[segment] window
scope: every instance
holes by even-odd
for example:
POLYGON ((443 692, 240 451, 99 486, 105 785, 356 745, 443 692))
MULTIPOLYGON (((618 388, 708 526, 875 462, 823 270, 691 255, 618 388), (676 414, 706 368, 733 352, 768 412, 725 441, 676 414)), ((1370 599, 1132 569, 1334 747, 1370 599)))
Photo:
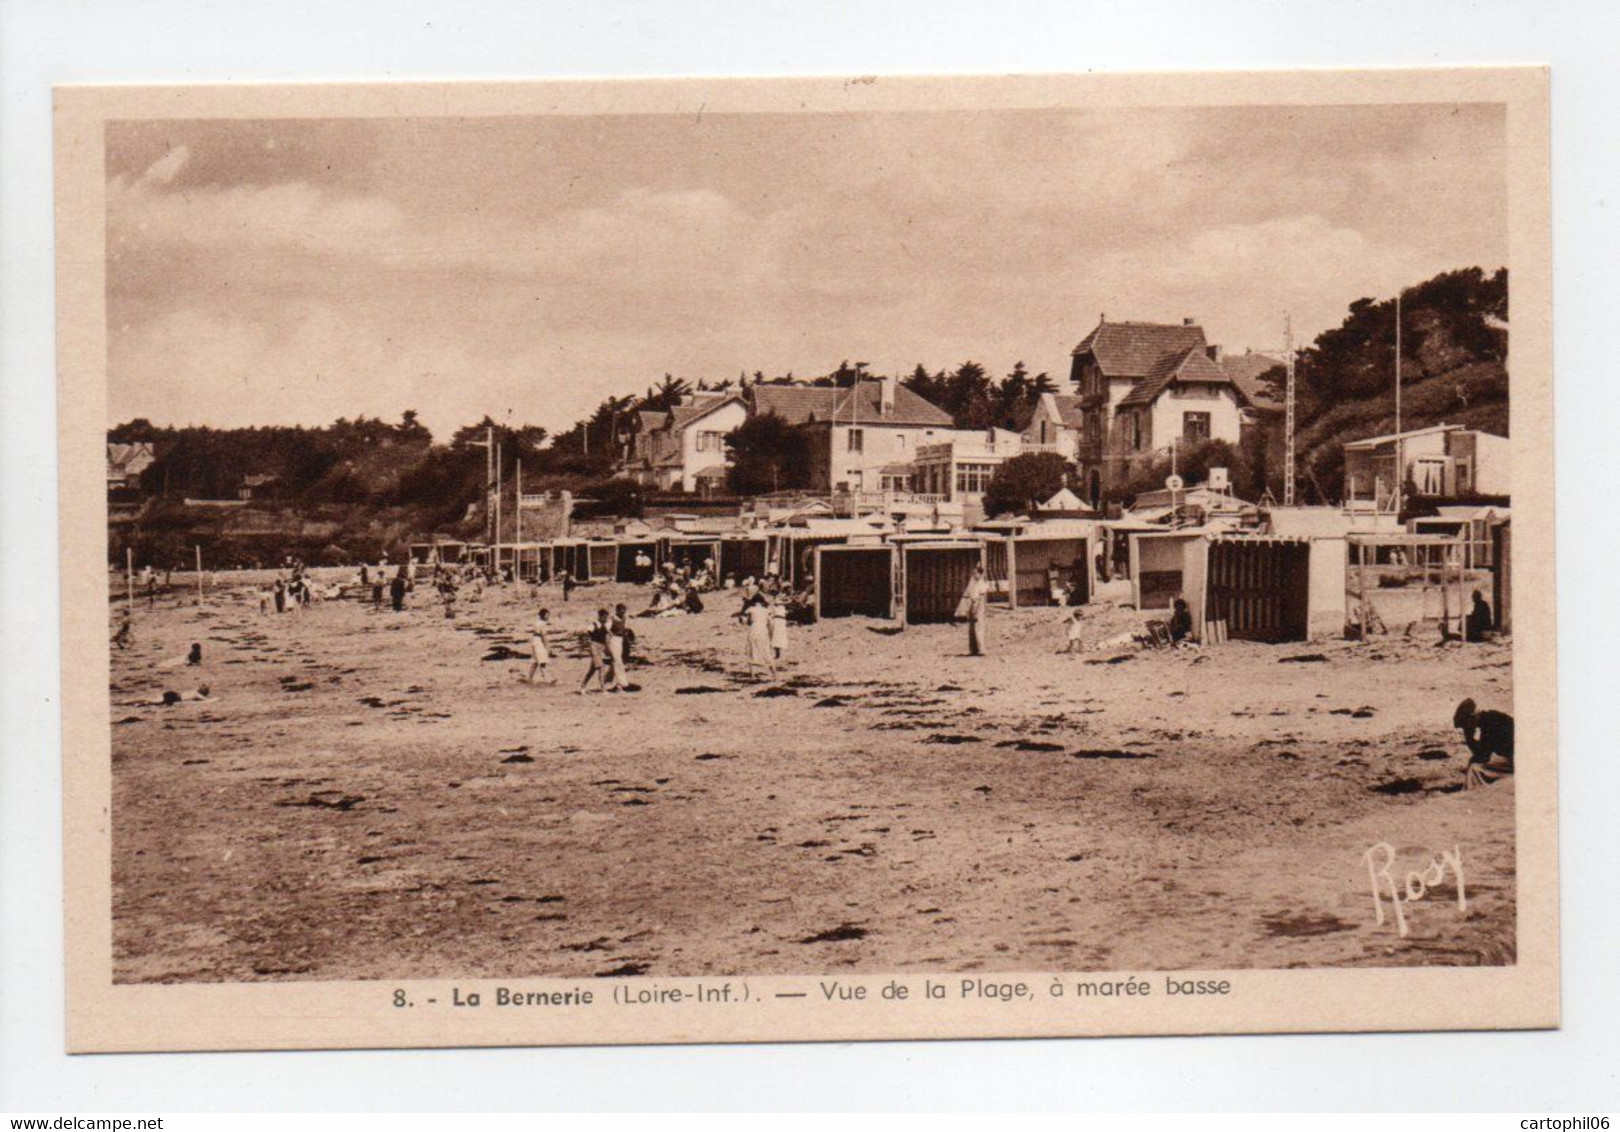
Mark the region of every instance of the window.
POLYGON ((903 453, 906 448, 906 436, 902 433, 895 435, 895 448, 903 453))
POLYGON ((847 433, 847 451, 854 453, 864 452, 864 430, 859 428, 850 428, 847 433))
POLYGON ((697 451, 704 452, 721 451, 724 447, 724 433, 717 431, 699 431, 697 438, 697 451))
POLYGON ((955 475, 955 489, 957 493, 981 494, 986 490, 994 472, 995 464, 957 464, 955 475))
POLYGON ((1139 451, 1143 448, 1144 440, 1144 433, 1141 414, 1133 411, 1129 416, 1128 421, 1130 444, 1133 451, 1139 451))
POLYGON ((1211 414, 1207 412, 1185 412, 1183 416, 1183 439, 1189 442, 1195 442, 1209 440, 1211 432, 1211 414))

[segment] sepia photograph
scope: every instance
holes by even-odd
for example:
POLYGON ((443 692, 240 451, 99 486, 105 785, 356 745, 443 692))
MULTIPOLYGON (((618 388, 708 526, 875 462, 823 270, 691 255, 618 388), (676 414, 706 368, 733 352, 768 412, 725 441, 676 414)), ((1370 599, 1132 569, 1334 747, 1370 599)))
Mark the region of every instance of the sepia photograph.
MULTIPOLYGON (((436 112, 421 98, 367 114, 339 97, 212 107, 203 90, 165 101, 102 89, 73 158, 94 175, 60 223, 102 256, 83 284, 95 394, 63 411, 91 421, 63 457, 104 465, 104 495, 63 497, 105 541, 79 543, 86 653, 68 654, 67 676, 101 698, 104 875, 94 883, 101 990, 342 984, 386 1014, 490 1003, 538 1008, 748 1002, 769 982, 770 1034, 795 1036, 788 1011, 947 991, 968 1033, 1064 1032, 1049 1013, 1151 994, 1155 1010, 1230 1009, 1245 973, 1381 971, 1390 1027, 1401 1028, 1399 972, 1517 968, 1526 961, 1524 864, 1552 878, 1551 600, 1515 591, 1515 570, 1550 571, 1550 432, 1546 318, 1545 199, 1514 188, 1545 162, 1544 73, 1482 72, 1407 88, 1320 78, 1261 100, 1186 88, 1016 87, 819 79, 806 100, 775 84, 601 84, 436 112)), ((1556 1022, 1556 982, 1522 1009, 1461 1019, 1484 1026, 1556 1022)), ((1556 905, 1535 919, 1535 974, 1556 977, 1556 905)), ((1148 1031, 1225 1029, 1212 1015, 1154 1016, 1148 1031)), ((627 1040, 588 1021, 545 1040, 627 1040)), ((1288 1028, 1350 1020, 1324 1008, 1288 1028)), ((690 1020, 656 1041, 714 1032, 690 1020)))

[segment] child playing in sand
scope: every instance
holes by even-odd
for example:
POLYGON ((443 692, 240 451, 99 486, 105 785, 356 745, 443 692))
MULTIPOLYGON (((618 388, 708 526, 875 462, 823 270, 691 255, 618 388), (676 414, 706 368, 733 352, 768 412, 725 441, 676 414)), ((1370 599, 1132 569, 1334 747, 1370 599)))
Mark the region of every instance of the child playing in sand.
POLYGON ((112 639, 112 645, 121 650, 126 649, 133 641, 133 634, 132 623, 129 615, 126 611, 120 621, 119 626, 112 639))
POLYGON ((1064 616, 1059 619, 1059 623, 1065 626, 1065 646, 1058 651, 1063 654, 1072 654, 1082 652, 1084 647, 1082 638, 1081 617, 1081 607, 1071 607, 1064 616))
POLYGON ((550 653, 547 635, 549 628, 549 609, 540 608, 530 631, 530 640, 532 655, 532 661, 526 678, 529 683, 534 684, 537 673, 544 673, 548 677, 543 682, 549 684, 556 684, 556 676, 549 672, 550 653))

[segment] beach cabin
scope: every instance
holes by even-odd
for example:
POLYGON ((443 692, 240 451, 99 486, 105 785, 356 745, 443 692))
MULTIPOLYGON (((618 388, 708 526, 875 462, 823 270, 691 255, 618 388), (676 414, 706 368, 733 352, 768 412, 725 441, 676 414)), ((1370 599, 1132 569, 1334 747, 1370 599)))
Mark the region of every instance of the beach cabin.
POLYGON ((439 540, 429 543, 413 543, 408 546, 409 564, 420 567, 456 566, 468 561, 473 544, 455 540, 439 540))
POLYGON ((512 555, 511 563, 516 579, 535 582, 540 577, 541 563, 545 554, 545 547, 540 543, 525 542, 511 545, 512 555))
POLYGON ((1406 526, 1411 533, 1455 537, 1463 543, 1463 566, 1468 569, 1490 570, 1494 565, 1493 526, 1510 518, 1508 508, 1495 506, 1445 505, 1437 508, 1435 515, 1411 518, 1406 526))
POLYGON ((855 615, 886 619, 893 619, 895 600, 895 577, 897 548, 888 544, 868 545, 831 544, 814 547, 813 564, 816 581, 816 618, 851 616, 855 615))
POLYGON ((1184 595, 1187 550, 1206 538, 1203 529, 1185 529, 1176 531, 1133 532, 1129 534, 1129 572, 1132 582, 1132 600, 1135 608, 1142 611, 1171 609, 1175 598, 1184 595))
POLYGON ((1470 588, 1476 587, 1463 563, 1466 551, 1463 539, 1443 535, 1372 533, 1354 532, 1347 536, 1348 552, 1345 593, 1345 623, 1363 641, 1372 635, 1411 633, 1430 623, 1441 634, 1462 635, 1470 588))
POLYGON ((900 559, 900 592, 895 600, 902 610, 905 623, 949 622, 955 619, 955 612, 971 578, 974 567, 985 562, 985 550, 982 542, 956 541, 906 541, 895 545, 900 559))
POLYGON ((1344 543, 1342 539, 1220 533, 1200 538, 1184 547, 1184 594, 1201 640, 1212 645, 1236 639, 1272 643, 1305 641, 1313 635, 1343 632, 1344 543))
POLYGON ((1131 536, 1139 533, 1154 534, 1166 531, 1164 526, 1128 517, 1096 523, 1093 534, 1102 552, 1103 570, 1099 575, 1100 580, 1128 579, 1134 577, 1130 550, 1131 536))
POLYGON ((814 553, 818 547, 848 543, 850 537, 846 534, 814 533, 801 529, 789 528, 772 534, 767 540, 767 571, 774 570, 783 581, 797 587, 802 585, 806 579, 814 576, 814 553))
POLYGON ((651 581, 661 560, 659 556, 660 546, 658 540, 649 538, 620 541, 617 545, 614 575, 616 581, 631 584, 646 584, 651 581))
POLYGON ((755 533, 723 535, 720 540, 719 570, 722 578, 732 576, 739 582, 748 577, 761 578, 765 574, 767 558, 767 537, 762 533, 755 533))
MULTIPOLYGON (((1055 523, 1034 525, 1022 532, 999 541, 1006 560, 1005 573, 1010 608, 1023 606, 1050 606, 1058 603, 1054 593, 1054 581, 1066 594, 1067 605, 1087 604, 1091 597, 1094 553, 1089 525, 1055 523)), ((987 547, 987 553, 994 553, 996 547, 987 547)))
POLYGON ((553 576, 566 570, 576 582, 586 582, 592 580, 587 542, 581 539, 557 539, 552 543, 553 576))
POLYGON ((685 567, 695 575, 709 559, 718 564, 720 559, 721 541, 718 536, 688 535, 668 538, 663 561, 673 562, 677 568, 685 567))
POLYGON ((610 541, 590 541, 586 546, 589 579, 597 581, 610 581, 616 579, 618 566, 618 545, 610 541))

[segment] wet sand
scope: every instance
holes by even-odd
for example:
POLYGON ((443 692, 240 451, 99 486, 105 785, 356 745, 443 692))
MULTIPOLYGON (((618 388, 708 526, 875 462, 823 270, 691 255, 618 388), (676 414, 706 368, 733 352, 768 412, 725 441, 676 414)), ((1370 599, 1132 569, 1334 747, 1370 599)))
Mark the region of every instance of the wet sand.
MULTIPOLYGON (((645 591, 613 585, 541 594, 559 624, 558 687, 521 683, 532 602, 526 588, 493 589, 448 620, 424 591, 403 615, 346 600, 264 617, 253 588, 224 584, 199 608, 177 575, 175 595, 136 604, 135 645, 112 658, 115 977, 122 982, 939 970, 1154 969, 1512 963, 1515 943, 1513 785, 1461 791, 1466 753, 1449 719, 1460 698, 1511 711, 1508 646, 1436 647, 1432 640, 1269 646, 1235 643, 1200 652, 1055 654, 1064 636, 1054 609, 992 612, 989 658, 966 657, 963 629, 845 619, 792 630, 789 665, 776 683, 746 681, 736 595, 714 594, 701 616, 635 621, 647 665, 633 670, 639 692, 575 696, 585 666, 573 637, 599 604, 645 605, 645 591), (1364 852, 1381 842, 1397 850, 1402 870, 1459 847, 1465 864, 1466 916, 1449 881, 1409 908, 1410 935, 1376 924, 1364 852), (164 708, 120 704, 205 682, 216 699, 164 708), (205 647, 202 668, 163 667, 196 640, 205 647)), ((1105 640, 1142 616, 1102 601, 1086 608, 1086 639, 1105 640)))

